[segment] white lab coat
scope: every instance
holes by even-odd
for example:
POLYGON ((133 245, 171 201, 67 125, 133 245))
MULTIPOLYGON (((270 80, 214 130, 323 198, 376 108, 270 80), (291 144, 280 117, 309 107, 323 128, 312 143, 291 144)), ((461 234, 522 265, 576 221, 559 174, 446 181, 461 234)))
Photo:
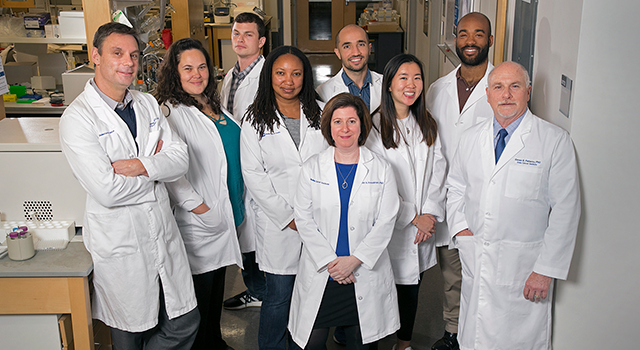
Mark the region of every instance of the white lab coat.
POLYGON ((300 144, 297 148, 284 123, 283 117, 278 114, 280 118, 280 125, 274 125, 274 131, 265 130, 261 138, 250 122, 245 120, 242 125, 241 136, 241 154, 242 170, 245 184, 251 195, 253 208, 256 214, 256 260, 261 270, 272 274, 293 275, 297 273, 301 247, 301 241, 298 233, 287 226, 294 219, 293 200, 302 163, 313 155, 329 147, 319 129, 315 129, 309 125, 301 105, 300 118, 300 144))
MULTIPOLYGON (((265 60, 263 57, 243 80, 238 88, 234 97, 234 106, 231 117, 240 123, 244 116, 248 107, 253 103, 259 86, 259 79, 265 60)), ((245 221, 237 228, 238 238, 242 253, 252 252, 256 250, 256 237, 255 233, 256 229, 255 223, 256 215, 251 205, 251 197, 248 191, 245 191, 245 221)), ((221 102, 221 106, 226 109, 233 74, 229 71, 226 75, 223 82, 220 94, 221 102)))
MULTIPOLYGON (((350 197, 348 216, 350 253, 363 262, 353 272, 356 279, 355 291, 358 314, 363 342, 368 343, 381 339, 400 328, 397 297, 389 255, 386 248, 390 240, 399 204, 394 176, 389 164, 364 147, 360 147, 360 154, 350 197)), ((293 293, 288 326, 294 340, 302 349, 306 346, 314 324, 329 276, 326 265, 337 258, 336 252, 340 221, 340 196, 334 160, 335 148, 331 147, 304 163, 295 200, 296 221, 304 246, 293 293)))
POLYGON ((131 90, 137 125, 137 137, 134 141, 126 124, 106 103, 88 81, 85 90, 65 109, 60 124, 60 140, 62 149, 76 178, 87 192, 83 234, 84 245, 91 254, 94 265, 93 317, 101 320, 109 326, 131 332, 145 331, 155 326, 158 320, 160 284, 164 293, 167 313, 172 320, 194 309, 196 302, 186 251, 171 210, 165 182, 174 181, 184 175, 188 166, 187 146, 172 131, 153 96, 131 90), (111 165, 113 161, 138 158, 146 169, 149 176, 127 177, 115 174, 111 165), (162 151, 154 155, 158 140, 163 140, 162 151))
MULTIPOLYGON (((374 127, 367 140, 367 146, 374 152, 391 164, 396 179, 400 201, 400 208, 391 241, 388 248, 391 259, 396 284, 409 285, 418 284, 420 273, 435 265, 437 261, 435 251, 435 237, 430 238, 416 246, 414 242, 418 230, 411 222, 416 215, 433 214, 440 223, 445 218, 444 201, 446 192, 444 187, 447 164, 442 155, 439 138, 430 148, 422 139, 422 134, 411 112, 408 122, 412 125, 409 135, 405 135, 412 146, 407 145, 404 140, 399 140, 397 148, 386 149, 383 145, 380 133, 374 127)), ((375 126, 379 129, 380 113, 373 116, 375 126)))
MULTIPOLYGON (((494 66, 489 62, 484 76, 478 83, 466 103, 461 113, 459 107, 456 72, 460 69, 460 65, 450 73, 434 82, 428 89, 426 97, 428 109, 438 124, 438 133, 442 148, 442 152, 449 165, 453 158, 462 133, 472 126, 487 119, 492 118, 493 112, 486 98, 486 90, 489 74, 494 66)), ((436 247, 447 246, 449 239, 449 233, 445 222, 438 225, 436 233, 436 247)))
POLYGON ((447 213, 452 235, 468 227, 473 237, 455 237, 452 241, 459 250, 462 267, 462 283, 458 341, 463 349, 550 349, 552 293, 544 301, 533 303, 523 298, 524 283, 532 272, 558 279, 566 279, 574 247, 580 212, 579 180, 573 144, 567 132, 535 116, 529 110, 508 142, 497 165, 494 160, 494 143, 492 119, 475 126, 463 134, 447 180, 448 194, 447 213))
MULTIPOLYGON (((317 91, 322 101, 326 102, 338 94, 344 92, 349 93, 349 89, 344 83, 342 76, 344 69, 343 68, 334 76, 327 81, 316 88, 317 91)), ((370 87, 370 112, 372 113, 380 106, 381 100, 382 83, 383 77, 382 75, 374 71, 370 71, 371 73, 372 83, 370 87)))
MULTIPOLYGON (((235 119, 239 122, 244 118, 244 115, 249 105, 253 103, 258 90, 260 74, 266 59, 262 58, 243 80, 238 88, 234 97, 234 102, 233 111, 230 111, 235 119)), ((226 75, 223 81, 220 95, 221 101, 221 105, 226 109, 233 74, 232 75, 231 69, 226 75)))
MULTIPOLYGON (((242 267, 242 261, 227 184, 227 163, 225 151, 220 134, 212 121, 194 106, 189 107, 184 105, 174 106, 170 103, 165 103, 170 112, 167 119, 174 132, 187 143, 189 158, 189 169, 185 176, 174 182, 166 184, 174 207, 174 214, 187 249, 192 275, 200 274, 216 270, 222 267, 235 264, 242 267), (211 209, 207 212, 200 215, 190 212, 203 202, 211 209)), ((222 110, 229 123, 237 123, 226 110, 222 110)))

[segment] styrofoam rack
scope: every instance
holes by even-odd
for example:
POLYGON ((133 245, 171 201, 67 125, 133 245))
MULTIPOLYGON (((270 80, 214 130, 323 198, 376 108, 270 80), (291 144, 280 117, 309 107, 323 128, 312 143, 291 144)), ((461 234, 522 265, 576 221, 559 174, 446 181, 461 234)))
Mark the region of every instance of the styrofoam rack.
POLYGON ((30 233, 37 239, 45 241, 54 240, 63 240, 70 241, 75 235, 75 221, 40 221, 36 222, 32 221, 0 221, 0 227, 7 233, 15 227, 22 226, 27 226, 30 233))

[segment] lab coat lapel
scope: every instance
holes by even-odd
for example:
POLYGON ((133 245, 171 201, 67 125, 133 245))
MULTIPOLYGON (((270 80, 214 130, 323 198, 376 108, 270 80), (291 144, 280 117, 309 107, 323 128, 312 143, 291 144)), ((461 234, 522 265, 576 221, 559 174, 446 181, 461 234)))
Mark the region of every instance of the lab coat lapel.
POLYGON ((493 174, 494 175, 499 171, 519 152, 524 148, 524 142, 530 133, 532 124, 532 118, 529 111, 527 111, 520 124, 511 137, 494 169, 493 174))
POLYGON ((354 198, 355 195, 359 190, 361 186, 369 171, 367 163, 372 159, 372 155, 369 152, 365 147, 360 147, 360 152, 358 164, 355 175, 354 179, 353 188, 351 193, 350 198, 354 198))
MULTIPOLYGON (((381 102, 381 97, 378 93, 374 93, 381 90, 382 82, 382 78, 371 73, 372 77, 372 82, 370 88, 370 106, 380 106, 381 102)), ((371 110, 370 112, 372 113, 375 111, 371 110)))
POLYGON ((495 162, 493 138, 492 127, 492 119, 490 119, 484 124, 486 124, 483 128, 479 137, 479 139, 481 150, 481 162, 483 169, 483 174, 492 174, 496 167, 495 162))
MULTIPOLYGON (((93 96, 91 98, 87 99, 92 106, 93 110, 96 111, 95 115, 103 122, 114 127, 114 129, 119 136, 123 144, 127 149, 127 154, 138 156, 138 148, 127 125, 117 113, 109 107, 99 94, 94 86, 88 81, 86 86, 90 87, 90 92, 93 96)), ((139 118, 136 112, 136 120, 138 131, 140 131, 140 127, 139 118)), ((134 101, 134 107, 136 102, 134 101)))

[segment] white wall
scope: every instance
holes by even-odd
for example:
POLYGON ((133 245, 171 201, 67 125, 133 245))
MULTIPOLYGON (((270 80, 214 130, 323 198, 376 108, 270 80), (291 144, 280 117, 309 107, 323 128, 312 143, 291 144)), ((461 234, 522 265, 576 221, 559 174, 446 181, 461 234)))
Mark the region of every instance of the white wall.
MULTIPOLYGON (((541 19, 538 30, 539 38, 548 34, 548 42, 537 39, 536 51, 537 73, 548 88, 543 90, 548 106, 538 106, 552 120, 557 120, 557 98, 561 71, 570 76, 575 69, 574 90, 571 117, 571 132, 578 156, 583 198, 583 210, 578 239, 568 281, 558 283, 554 323, 554 349, 637 349, 638 326, 640 322, 640 277, 640 236, 636 231, 640 225, 640 187, 637 182, 640 177, 640 143, 637 134, 640 129, 640 119, 635 103, 638 99, 640 75, 636 62, 640 54, 640 46, 632 40, 639 30, 637 15, 640 11, 640 3, 635 0, 573 0, 567 1, 541 0, 538 15, 541 19), (580 16, 580 30, 576 32, 575 21, 580 16), (580 8, 582 13, 565 3, 571 3, 580 8), (576 33, 580 34, 576 43, 569 42, 576 39, 576 33), (545 61, 539 56, 546 52, 545 61), (548 18, 547 28, 543 18, 548 18)), ((536 86, 536 94, 540 94, 540 88, 536 86)))
POLYGON ((545 0, 539 0, 534 55, 534 60, 532 80, 532 95, 531 110, 536 114, 568 131, 571 129, 571 119, 566 117, 559 111, 561 88, 561 74, 566 75, 575 82, 582 13, 583 0, 565 0, 561 1, 545 0))

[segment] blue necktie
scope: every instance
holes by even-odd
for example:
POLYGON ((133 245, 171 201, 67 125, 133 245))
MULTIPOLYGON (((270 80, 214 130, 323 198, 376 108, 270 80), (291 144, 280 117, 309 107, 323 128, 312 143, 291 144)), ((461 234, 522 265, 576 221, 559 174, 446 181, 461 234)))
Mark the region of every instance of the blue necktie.
POLYGON ((495 161, 497 165, 497 163, 506 145, 505 140, 505 139, 508 134, 508 132, 503 127, 498 133, 498 140, 495 149, 495 161))

